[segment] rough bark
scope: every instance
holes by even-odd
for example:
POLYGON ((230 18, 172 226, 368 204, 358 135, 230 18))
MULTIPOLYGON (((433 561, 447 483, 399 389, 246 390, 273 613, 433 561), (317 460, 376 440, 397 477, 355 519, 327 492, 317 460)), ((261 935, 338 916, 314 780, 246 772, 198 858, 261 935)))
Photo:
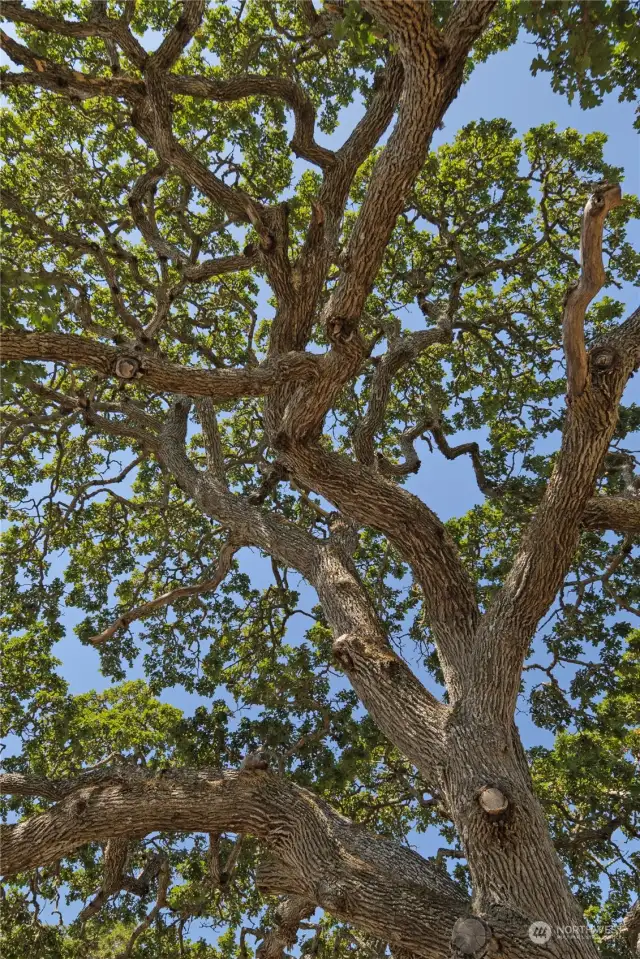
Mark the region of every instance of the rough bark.
POLYGON ((82 336, 51 333, 28 333, 3 331, 0 335, 0 355, 4 362, 25 360, 56 361, 87 367, 106 377, 142 382, 152 389, 213 398, 219 400, 265 395, 281 378, 314 377, 318 362, 311 355, 302 353, 287 353, 260 367, 251 369, 213 370, 184 367, 160 359, 151 352, 143 351, 136 341, 116 347, 82 336))
POLYGON ((602 495, 590 499, 587 503, 583 517, 583 526, 587 529, 602 531, 609 530, 622 533, 640 534, 640 497, 610 496, 602 495))
MULTIPOLYGON (((367 349, 357 327, 398 216, 423 165, 432 135, 459 89, 468 52, 488 21, 494 2, 456 3, 442 33, 435 28, 429 3, 363 0, 364 8, 388 31, 398 51, 389 61, 369 110, 342 148, 334 153, 315 145, 313 107, 305 91, 288 79, 246 75, 225 82, 170 72, 200 25, 205 3, 192 1, 156 51, 148 57, 123 21, 100 15, 90 22, 71 22, 5 2, 5 18, 66 37, 100 37, 119 46, 138 71, 136 76, 92 77, 42 58, 4 34, 3 48, 24 71, 6 76, 8 84, 37 86, 71 98, 114 97, 127 101, 136 132, 154 149, 160 162, 135 186, 129 207, 148 246, 180 267, 181 284, 260 265, 275 293, 277 306, 266 363, 246 368, 215 370, 181 367, 165 360, 114 284, 111 260, 94 242, 50 226, 9 199, 30 229, 101 264, 116 311, 135 337, 116 348, 88 335, 4 332, 0 343, 5 361, 59 361, 178 397, 163 422, 126 403, 106 411, 122 414, 118 421, 42 385, 39 393, 59 409, 81 409, 91 427, 131 440, 153 455, 198 508, 230 531, 231 543, 252 544, 300 573, 316 590, 334 637, 334 655, 377 725, 442 798, 460 837, 474 883, 471 903, 445 873, 399 845, 361 831, 310 793, 267 771, 171 770, 159 775, 124 767, 87 773, 71 784, 5 775, 0 783, 9 793, 54 800, 54 808, 2 830, 2 869, 9 875, 54 861, 91 841, 106 842, 104 882, 92 910, 126 880, 126 839, 156 831, 248 832, 261 839, 279 865, 264 877, 263 888, 291 897, 281 929, 264 948, 279 955, 313 904, 406 952, 434 959, 457 955, 591 959, 597 955, 571 893, 533 789, 513 718, 524 657, 539 621, 550 607, 570 564, 581 529, 640 530, 637 496, 594 496, 595 481, 614 432, 621 392, 640 359, 640 310, 602 342, 584 348, 584 309, 603 283, 601 241, 605 215, 619 200, 619 187, 600 188, 589 201, 583 219, 583 276, 567 297, 563 322, 569 394, 562 444, 552 478, 525 534, 505 586, 481 616, 470 577, 444 525, 427 506, 383 474, 373 447, 395 373, 421 351, 450 338, 450 323, 396 342, 375 372, 370 408, 353 440, 359 463, 329 451, 318 441, 325 415, 344 386, 360 371, 367 349), (381 531, 411 566, 421 588, 447 686, 447 705, 428 692, 390 645, 352 560, 354 547, 343 527, 323 541, 231 491, 226 481, 213 401, 266 395, 265 432, 282 468, 296 482, 328 498, 348 519, 381 531), (277 97, 295 114, 294 151, 319 166, 324 177, 297 264, 288 259, 286 212, 229 186, 185 149, 172 131, 171 98, 176 94, 230 102, 246 96, 277 97), (145 192, 170 168, 238 222, 252 224, 259 241, 248 253, 202 263, 189 262, 159 234, 144 207, 145 192), (398 108, 397 124, 373 169, 370 184, 343 255, 339 278, 321 313, 331 346, 322 357, 305 352, 335 250, 353 177, 398 108), (197 470, 184 445, 194 397, 207 451, 207 469, 197 470), (526 930, 535 920, 582 930, 573 939, 533 947, 526 930), (476 917, 484 942, 464 953, 465 921, 476 917)), ((99 640, 144 612, 188 594, 180 589, 120 616, 99 640)), ((151 325, 154 334, 170 315, 171 298, 164 290, 151 325)), ((232 560, 227 550, 216 576, 201 587, 215 588, 232 560)), ((108 255, 133 266, 116 243, 108 255)), ((453 456, 461 453, 436 434, 437 442, 453 456)))
MULTIPOLYGON (((445 872, 403 846, 366 833, 305 790, 269 772, 257 769, 237 772, 172 770, 157 774, 121 767, 102 770, 72 783, 34 783, 16 776, 0 776, 0 787, 15 794, 61 796, 53 808, 16 826, 2 826, 2 871, 5 875, 53 862, 89 841, 105 841, 161 831, 242 832, 259 837, 282 866, 277 892, 297 895, 377 936, 417 955, 435 959, 447 954, 454 922, 469 913, 471 903, 445 872)), ((263 875, 263 888, 275 888, 263 875)))
MULTIPOLYGON (((452 953, 452 941, 461 921, 472 918, 470 901, 444 870, 397 843, 366 833, 309 792, 268 771, 168 770, 158 773, 127 767, 112 767, 89 773, 72 782, 46 782, 16 775, 0 775, 0 788, 15 795, 43 795, 59 801, 52 808, 19 824, 1 827, 3 875, 10 875, 37 865, 51 864, 89 841, 108 841, 114 850, 114 867, 119 873, 124 866, 122 840, 159 830, 219 833, 224 830, 251 834, 261 839, 275 861, 259 872, 259 883, 265 892, 296 897, 304 911, 314 904, 401 950, 429 959, 440 959, 452 953)), ((532 954, 526 917, 496 910, 488 912, 485 946, 500 950, 505 959, 525 959, 532 954)), ((545 959, 589 953, 560 952, 555 944, 536 953, 545 959)), ((105 877, 105 892, 121 880, 115 874, 105 877)))

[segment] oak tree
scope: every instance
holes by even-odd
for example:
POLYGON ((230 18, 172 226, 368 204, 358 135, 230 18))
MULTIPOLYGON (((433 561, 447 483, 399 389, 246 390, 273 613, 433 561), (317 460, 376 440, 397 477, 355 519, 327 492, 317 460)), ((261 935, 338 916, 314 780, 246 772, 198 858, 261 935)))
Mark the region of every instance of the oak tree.
POLYGON ((509 121, 477 119, 431 150, 449 106, 478 64, 527 34, 535 45, 532 70, 550 72, 553 88, 589 108, 611 92, 635 99, 640 58, 637 2, 386 0, 184 0, 3 0, 3 267, 3 725, 14 746, 2 776, 3 957, 281 957, 294 946, 307 955, 567 957, 624 956, 639 950, 638 653, 640 490, 631 436, 640 424, 640 408, 622 396, 640 361, 640 310, 626 316, 613 288, 637 279, 640 260, 625 238, 639 202, 621 191, 623 171, 603 161, 604 136, 543 124, 519 138, 509 121), (429 508, 428 471, 436 456, 469 462, 478 484, 478 505, 444 522, 429 508), (65 635, 99 651, 107 689, 73 695, 59 671, 54 646, 65 635), (547 730, 549 746, 524 749, 516 720, 547 730), (440 838, 438 854, 423 858, 411 845, 425 831, 440 838), (196 697, 192 710, 170 702, 175 686, 196 697))

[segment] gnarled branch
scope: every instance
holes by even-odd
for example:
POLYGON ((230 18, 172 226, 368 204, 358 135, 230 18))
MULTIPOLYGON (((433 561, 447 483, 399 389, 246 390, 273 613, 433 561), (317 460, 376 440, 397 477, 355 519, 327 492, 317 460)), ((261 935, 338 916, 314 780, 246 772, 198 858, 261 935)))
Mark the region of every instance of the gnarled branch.
POLYGON ((153 354, 136 350, 136 345, 114 347, 83 336, 53 333, 21 333, 3 330, 0 336, 0 356, 3 361, 17 361, 30 360, 63 362, 87 367, 105 376, 114 376, 123 381, 131 380, 153 389, 221 400, 251 396, 265 395, 282 376, 298 379, 316 375, 317 357, 303 353, 289 353, 261 366, 249 368, 208 370, 182 366, 160 359, 153 354))
POLYGON ((460 691, 467 658, 478 619, 478 610, 473 586, 450 536, 436 515, 416 497, 368 468, 364 468, 344 456, 323 451, 319 446, 294 444, 283 449, 282 457, 293 472, 308 487, 315 490, 361 524, 370 526, 383 532, 411 567, 423 590, 430 624, 439 648, 441 662, 450 695, 455 698, 460 691))
POLYGON ((0 11, 4 19, 18 23, 23 23, 40 30, 74 38, 98 37, 107 40, 115 40, 129 59, 135 66, 141 67, 147 58, 147 52, 129 30, 126 18, 117 20, 102 13, 93 11, 91 18, 84 21, 69 21, 59 17, 54 17, 39 10, 30 9, 17 0, 5 0, 0 11))
MULTIPOLYGON (((288 888, 280 891, 302 897, 374 936, 382 938, 427 959, 439 959, 446 954, 454 922, 471 911, 469 901, 448 875, 407 848, 364 832, 307 791, 266 770, 228 771, 175 769, 156 774, 132 766, 103 771, 103 781, 88 785, 86 778, 50 788, 65 796, 52 809, 14 825, 1 827, 2 874, 10 875, 53 862, 89 842, 122 839, 156 831, 247 832, 262 840, 284 868, 288 888)), ((11 791, 16 787, 12 777, 0 776, 0 791, 11 791)))
POLYGON ((366 0, 365 8, 388 27, 397 46, 405 75, 397 122, 391 135, 375 164, 369 186, 343 256, 344 265, 335 288, 323 312, 323 319, 332 347, 327 357, 327 376, 320 379, 313 389, 298 393, 290 401, 286 416, 286 428, 297 441, 312 441, 316 439, 325 416, 348 380, 357 372, 364 357, 365 345, 356 329, 367 297, 379 269, 393 229, 411 188, 423 165, 433 133, 460 86, 467 54, 473 41, 486 25, 494 3, 481 1, 474 4, 478 9, 474 30, 468 22, 466 36, 456 35, 455 56, 451 56, 427 12, 427 5, 391 0, 366 0))
POLYGON ((568 291, 565 299, 563 321, 563 344, 567 369, 568 396, 572 397, 582 395, 587 383, 588 364, 584 333, 584 324, 586 308, 605 283, 606 276, 602 260, 602 238, 605 219, 608 213, 623 201, 619 184, 605 184, 599 186, 590 197, 584 209, 580 246, 581 268, 580 280, 568 291))
POLYGON ((382 426, 393 379, 398 372, 414 360, 423 352, 438 343, 448 342, 452 334, 445 325, 431 329, 419 331, 399 337, 391 343, 389 350, 376 361, 376 366, 371 383, 369 405, 363 420, 354 431, 353 442, 357 457, 363 464, 372 465, 375 461, 374 440, 375 434, 382 426))
MULTIPOLYGON (((590 349, 587 384, 582 393, 569 398, 561 446, 553 472, 539 506, 527 529, 505 582, 481 623, 467 675, 467 694, 481 709, 499 718, 503 725, 511 722, 517 698, 523 661, 538 624, 551 605, 564 579, 577 545, 582 527, 603 517, 598 503, 610 497, 593 497, 595 482, 616 427, 620 400, 629 377, 637 365, 640 354, 640 312, 639 308, 627 320, 590 349), (493 678, 497 675, 502 678, 498 685, 493 678)), ((611 514, 616 513, 622 529, 636 522, 635 498, 629 498, 630 507, 620 506, 619 497, 612 497, 611 514)))
MULTIPOLYGON (((284 564, 299 571, 316 590, 335 639, 334 654, 375 721, 385 733, 419 767, 426 781, 434 780, 436 767, 443 761, 442 730, 450 710, 428 691, 391 647, 353 565, 332 536, 326 544, 281 517, 261 511, 246 498, 235 495, 211 472, 201 474, 187 457, 183 437, 187 424, 184 419, 170 432, 165 431, 155 454, 166 469, 172 472, 178 484, 204 512, 242 538, 268 553, 284 564), (418 734, 408 732, 407 716, 413 716, 418 734)), ((397 491, 396 484, 386 484, 397 491)), ((457 610, 450 613, 455 620, 457 610)))

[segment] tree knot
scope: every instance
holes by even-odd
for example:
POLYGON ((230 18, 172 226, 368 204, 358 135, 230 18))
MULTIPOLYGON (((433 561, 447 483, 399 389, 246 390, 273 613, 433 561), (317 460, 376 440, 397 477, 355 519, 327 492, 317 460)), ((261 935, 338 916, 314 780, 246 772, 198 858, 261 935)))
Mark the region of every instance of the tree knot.
POLYGON ((351 342, 356 338, 358 319, 338 316, 332 316, 327 321, 326 326, 326 330, 328 338, 332 343, 343 345, 351 342))
POLYGON ((114 369, 116 376, 122 380, 131 380, 141 378, 143 374, 142 365, 139 357, 127 355, 124 355, 117 358, 114 369))
POLYGON ((343 914, 348 911, 349 904, 348 889, 347 884, 339 880, 321 880, 316 887, 316 896, 319 904, 329 912, 335 915, 343 914))
POLYGON ((609 200, 614 205, 618 205, 621 195, 621 189, 619 184, 605 181, 596 184, 590 197, 590 201, 593 212, 598 212, 605 204, 609 200))
POLYGON ((347 672, 354 668, 355 662, 352 652, 353 642, 353 636, 350 634, 343 634, 334 641, 333 646, 333 652, 336 662, 347 672))
POLYGON ((610 346, 600 346, 591 350, 589 356, 589 361, 593 372, 599 374, 611 371, 617 364, 619 357, 617 350, 610 346))

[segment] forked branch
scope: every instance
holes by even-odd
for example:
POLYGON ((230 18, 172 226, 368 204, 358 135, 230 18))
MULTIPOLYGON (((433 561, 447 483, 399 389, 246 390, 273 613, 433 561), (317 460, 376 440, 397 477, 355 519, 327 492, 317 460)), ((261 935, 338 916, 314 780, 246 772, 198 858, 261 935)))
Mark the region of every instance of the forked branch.
MULTIPOLYGON (((248 500, 231 492, 212 469, 205 474, 198 471, 187 455, 184 444, 185 420, 170 431, 165 430, 154 454, 204 513, 231 530, 243 540, 263 550, 285 565, 300 572, 316 590, 335 640, 334 653, 359 696, 380 728, 420 769, 426 781, 432 781, 442 760, 442 728, 449 710, 427 690, 392 648, 354 566, 332 537, 324 543, 281 516, 263 511, 248 500), (408 716, 416 717, 414 728, 406 721, 408 716), (413 728, 420 729, 417 736, 409 731, 413 728)), ((458 617, 458 607, 449 605, 445 611, 449 621, 458 617)), ((449 595, 452 603, 462 604, 464 597, 464 580, 461 600, 454 591, 449 595)), ((393 484, 385 484, 389 488, 409 496, 393 484)), ((404 522, 416 524, 409 511, 404 522)), ((445 574, 440 569, 439 584, 445 574)))
POLYGON ((610 211, 622 203, 621 187, 617 184, 604 183, 599 186, 590 197, 585 207, 583 216, 580 253, 581 263, 581 274, 577 284, 570 288, 565 299, 563 321, 563 345, 567 369, 568 396, 580 396, 586 387, 588 368, 584 329, 585 314, 588 305, 604 285, 606 278, 602 257, 602 241, 605 218, 610 211))
POLYGON ((640 310, 636 310, 627 320, 589 351, 587 383, 582 393, 574 395, 568 406, 561 445, 552 474, 539 506, 525 533, 505 583, 481 622, 472 659, 469 663, 467 693, 480 709, 500 717, 504 725, 511 722, 517 698, 523 661, 539 622, 549 609, 569 569, 583 527, 631 532, 638 527, 638 509, 636 496, 592 496, 596 480, 616 427, 620 400, 628 379, 640 361, 640 310), (500 684, 488 680, 497 675, 501 677, 500 684))
POLYGON ((361 466, 345 456, 327 452, 316 445, 291 444, 281 455, 298 478, 359 523, 381 531, 411 566, 424 594, 431 629, 438 644, 440 658, 450 695, 456 695, 460 690, 469 650, 478 620, 478 610, 474 588, 451 536, 438 518, 421 500, 369 468, 361 466))

